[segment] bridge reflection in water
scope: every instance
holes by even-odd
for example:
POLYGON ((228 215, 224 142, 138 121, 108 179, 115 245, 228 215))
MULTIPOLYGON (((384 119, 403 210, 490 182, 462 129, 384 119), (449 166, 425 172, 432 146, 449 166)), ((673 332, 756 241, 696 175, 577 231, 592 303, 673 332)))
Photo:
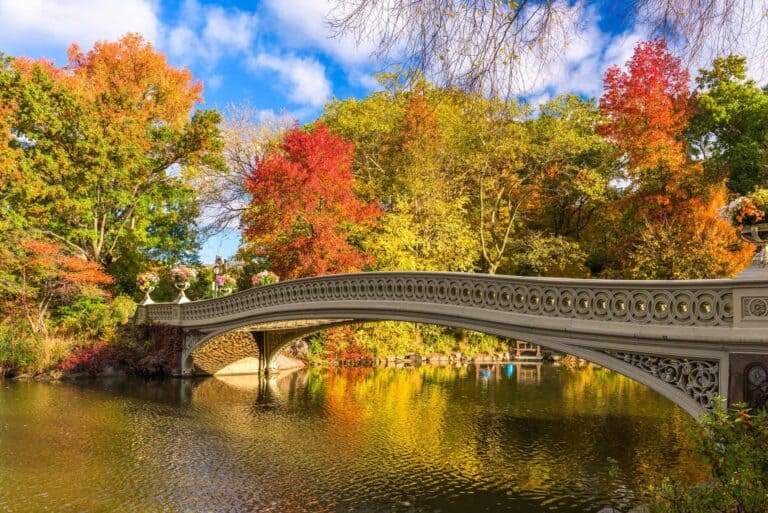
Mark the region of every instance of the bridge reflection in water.
MULTIPOLYGON (((192 400, 222 405, 222 424, 246 437, 254 414, 265 431, 260 446, 284 447, 286 439, 297 445, 274 461, 278 473, 295 474, 296 453, 313 454, 305 485, 312 496, 326 498, 329 490, 320 491, 312 472, 325 464, 332 467, 319 472, 321 477, 335 471, 348 475, 360 495, 356 500, 370 508, 388 508, 394 494, 413 504, 416 511, 596 511, 611 502, 628 507, 633 501, 631 492, 676 470, 693 479, 701 479, 706 472, 684 452, 686 429, 692 422, 683 411, 644 386, 615 373, 589 365, 579 369, 548 364, 505 364, 452 367, 315 369, 260 380, 249 376, 229 376, 196 382, 192 400), (605 467, 608 455, 620 460, 620 477, 612 483, 605 467), (236 412, 243 420, 233 420, 233 393, 253 407, 236 412), (273 421, 287 418, 292 420, 279 423, 279 433, 270 432, 273 421)), ((278 478, 275 485, 277 491, 285 483, 278 478)), ((349 493, 337 490, 341 501, 349 493)))

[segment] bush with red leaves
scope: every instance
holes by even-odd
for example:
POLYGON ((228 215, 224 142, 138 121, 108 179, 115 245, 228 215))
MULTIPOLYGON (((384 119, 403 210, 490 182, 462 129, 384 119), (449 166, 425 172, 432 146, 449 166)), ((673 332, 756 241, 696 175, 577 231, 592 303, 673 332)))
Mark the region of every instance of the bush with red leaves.
POLYGON ((80 347, 74 351, 64 360, 59 364, 59 368, 64 371, 73 373, 80 372, 86 372, 92 375, 100 374, 107 366, 117 369, 118 368, 130 371, 136 369, 136 364, 140 356, 140 352, 134 348, 108 344, 103 342, 99 342, 91 345, 80 347))
POLYGON ((356 340, 353 328, 349 326, 333 328, 328 329, 325 334, 326 340, 325 348, 327 357, 330 361, 341 362, 359 362, 372 360, 373 356, 367 349, 356 340))

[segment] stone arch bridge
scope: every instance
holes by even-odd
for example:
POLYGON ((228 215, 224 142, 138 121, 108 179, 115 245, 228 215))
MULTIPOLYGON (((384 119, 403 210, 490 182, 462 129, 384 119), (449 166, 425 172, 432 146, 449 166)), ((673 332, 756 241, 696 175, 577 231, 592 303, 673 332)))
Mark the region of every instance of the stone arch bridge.
POLYGON ((141 325, 178 327, 184 336, 177 375, 210 374, 235 360, 249 356, 259 358, 260 369, 267 371, 274 356, 295 338, 335 325, 361 321, 410 321, 468 329, 532 343, 586 359, 648 385, 695 416, 710 408, 717 394, 732 402, 745 401, 757 406, 765 405, 768 387, 768 280, 633 281, 535 278, 456 273, 386 272, 322 276, 254 288, 221 298, 179 304, 164 303, 139 306, 134 320, 141 325), (214 346, 230 350, 230 355, 218 361, 206 360, 205 349, 214 346))

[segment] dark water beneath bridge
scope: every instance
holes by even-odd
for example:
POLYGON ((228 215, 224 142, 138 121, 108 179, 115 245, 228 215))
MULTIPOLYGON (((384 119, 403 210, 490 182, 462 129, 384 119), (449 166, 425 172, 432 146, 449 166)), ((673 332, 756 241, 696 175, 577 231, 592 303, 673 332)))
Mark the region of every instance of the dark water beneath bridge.
POLYGON ((117 379, 78 384, 0 382, 0 511, 23 512, 58 511, 112 511, 407 512, 589 512, 610 505, 626 508, 633 503, 632 491, 675 470, 697 480, 704 476, 682 448, 692 421, 682 410, 645 387, 603 369, 504 365, 484 368, 346 369, 315 369, 262 384, 252 376, 190 382, 117 379), (618 460, 618 475, 609 475, 608 457, 618 460))

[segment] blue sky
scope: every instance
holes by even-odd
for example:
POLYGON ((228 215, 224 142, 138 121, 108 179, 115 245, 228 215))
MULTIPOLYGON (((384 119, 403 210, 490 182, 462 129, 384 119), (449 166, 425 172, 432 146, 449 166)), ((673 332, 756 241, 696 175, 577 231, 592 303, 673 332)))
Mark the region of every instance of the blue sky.
MULTIPOLYGON (((285 114, 305 123, 315 118, 329 98, 364 97, 377 88, 372 74, 380 68, 371 55, 372 46, 366 42, 360 46, 348 38, 333 38, 323 19, 331 3, 327 0, 237 0, 223 1, 181 0, 175 1, 144 0, 0 0, 0 50, 7 54, 49 58, 63 64, 69 43, 76 42, 86 50, 97 40, 118 38, 126 32, 140 32, 167 56, 173 65, 189 67, 204 84, 205 108, 223 109, 229 104, 247 103, 265 116, 285 114)), ((589 3, 578 15, 584 29, 556 61, 547 64, 528 84, 523 94, 535 104, 563 92, 573 92, 587 96, 599 96, 603 71, 611 64, 626 62, 636 43, 647 36, 642 26, 633 26, 616 2, 602 1, 589 3)), ((201 253, 202 261, 211 261, 216 253, 229 258, 237 247, 238 235, 233 233, 209 240, 201 253)))

